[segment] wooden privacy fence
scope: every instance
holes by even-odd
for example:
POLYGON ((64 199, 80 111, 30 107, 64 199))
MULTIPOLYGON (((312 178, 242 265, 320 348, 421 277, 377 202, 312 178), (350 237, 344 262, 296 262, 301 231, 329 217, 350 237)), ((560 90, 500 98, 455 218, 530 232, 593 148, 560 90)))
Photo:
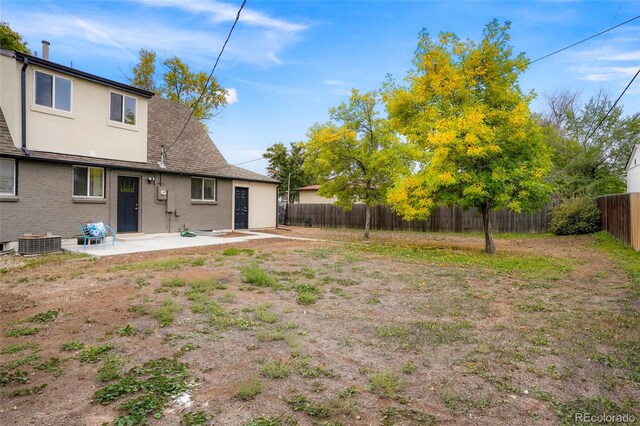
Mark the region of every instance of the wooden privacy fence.
POLYGON ((607 231, 617 239, 626 244, 631 246, 636 250, 640 251, 640 193, 628 193, 624 194, 608 195, 597 198, 597 203, 601 212, 602 224, 603 229, 607 231))
MULTIPOLYGON (((440 232, 483 232, 482 214, 474 208, 464 210, 462 207, 449 207, 441 206, 434 210, 428 219, 406 221, 391 210, 390 206, 380 205, 371 208, 371 229, 378 230, 402 230, 440 232)), ((364 228, 365 218, 365 206, 357 203, 349 213, 331 204, 289 204, 285 223, 294 226, 329 227, 346 228, 364 228)), ((547 231, 549 224, 549 211, 558 204, 554 200, 535 213, 514 213, 506 210, 494 212, 492 224, 494 232, 507 233, 538 233, 547 231)))

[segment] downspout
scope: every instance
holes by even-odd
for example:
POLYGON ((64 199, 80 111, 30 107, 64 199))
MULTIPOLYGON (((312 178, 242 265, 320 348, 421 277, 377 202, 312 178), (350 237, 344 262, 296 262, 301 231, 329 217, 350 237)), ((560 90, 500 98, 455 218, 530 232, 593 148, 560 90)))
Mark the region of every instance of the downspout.
POLYGON ((278 196, 280 184, 279 183, 276 187, 276 229, 279 229, 279 201, 278 196))
POLYGON ((26 69, 28 66, 28 60, 25 56, 23 59, 23 65, 21 69, 21 110, 22 144, 22 151, 28 156, 31 154, 27 148, 26 129, 26 69))

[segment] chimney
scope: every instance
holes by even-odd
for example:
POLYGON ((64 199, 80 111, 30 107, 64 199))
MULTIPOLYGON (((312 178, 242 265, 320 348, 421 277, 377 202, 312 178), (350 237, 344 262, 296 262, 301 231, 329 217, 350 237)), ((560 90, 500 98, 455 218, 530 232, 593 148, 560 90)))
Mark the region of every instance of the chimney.
POLYGON ((42 40, 42 59, 49 60, 49 50, 50 42, 45 40, 42 40))

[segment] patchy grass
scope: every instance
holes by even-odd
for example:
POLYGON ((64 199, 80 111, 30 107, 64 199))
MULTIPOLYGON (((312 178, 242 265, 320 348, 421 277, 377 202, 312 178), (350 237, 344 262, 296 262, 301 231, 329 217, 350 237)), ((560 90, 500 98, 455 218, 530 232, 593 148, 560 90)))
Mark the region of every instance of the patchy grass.
POLYGON ((43 323, 41 324, 52 322, 58 317, 59 311, 57 310, 50 310, 45 312, 39 313, 33 316, 20 321, 20 322, 43 323))
POLYGON ((148 415, 161 416, 166 403, 172 395, 177 395, 187 390, 189 386, 190 371, 187 364, 178 361, 174 359, 162 358, 148 361, 142 365, 134 367, 116 381, 99 389, 94 393, 93 401, 106 405, 121 399, 127 399, 119 405, 123 414, 115 420, 115 424, 130 425, 146 424, 148 415))
POLYGON ((264 388, 264 384, 256 377, 254 377, 246 382, 240 383, 235 393, 236 398, 243 400, 250 400, 254 398, 261 393, 264 388))
POLYGON ((110 344, 106 344, 89 348, 84 350, 78 354, 78 358, 81 362, 88 363, 97 363, 101 359, 105 357, 107 352, 111 351, 113 348, 110 344))
POLYGON ((108 269, 109 272, 126 271, 163 271, 175 269, 178 269, 184 266, 190 266, 195 267, 204 265, 205 261, 205 257, 180 257, 176 258, 172 258, 152 260, 122 264, 120 265, 116 265, 108 269))
POLYGON ((276 379, 282 379, 288 376, 291 372, 291 368, 278 359, 274 361, 266 361, 262 363, 260 371, 261 371, 261 374, 269 378, 276 379))
POLYGON ((180 425, 183 426, 204 426, 209 425, 213 417, 213 416, 208 413, 204 411, 197 411, 193 412, 188 412, 183 414, 182 419, 180 425))
POLYGON ((81 342, 75 341, 71 341, 65 343, 61 345, 61 350, 64 351, 74 351, 81 350, 85 348, 85 344, 81 342))
POLYGON ((40 350, 39 344, 35 343, 21 343, 19 344, 15 344, 9 345, 5 347, 0 350, 0 354, 6 355, 7 354, 13 354, 21 352, 28 350, 35 352, 40 350))
POLYGON ((177 315, 180 311, 182 309, 181 306, 172 300, 165 300, 161 306, 150 310, 149 312, 152 317, 158 320, 160 327, 166 327, 170 325, 174 322, 177 315))
POLYGON ((369 382, 368 389, 373 393, 382 396, 389 397, 393 397, 404 387, 404 383, 399 379, 397 375, 389 370, 385 369, 369 375, 369 382))
POLYGON ((222 255, 227 256, 236 256, 240 254, 245 254, 248 256, 253 256, 256 252, 252 249, 248 249, 228 248, 224 250, 223 249, 222 255))
POLYGON ((327 418, 331 416, 332 412, 331 408, 327 405, 318 401, 309 400, 307 397, 301 394, 291 396, 287 400, 287 402, 293 411, 297 411, 302 412, 312 417, 327 418))
POLYGON ((7 337, 14 337, 29 336, 37 334, 41 330, 37 327, 32 327, 27 326, 23 327, 14 327, 9 329, 4 332, 7 337))
POLYGON ((272 324, 278 321, 278 315, 268 309, 270 305, 265 304, 257 306, 254 310, 254 313, 257 320, 265 323, 272 324))
POLYGON ((250 266, 246 267, 241 270, 242 282, 252 284, 259 287, 268 287, 276 289, 282 287, 275 278, 266 271, 255 264, 250 266))

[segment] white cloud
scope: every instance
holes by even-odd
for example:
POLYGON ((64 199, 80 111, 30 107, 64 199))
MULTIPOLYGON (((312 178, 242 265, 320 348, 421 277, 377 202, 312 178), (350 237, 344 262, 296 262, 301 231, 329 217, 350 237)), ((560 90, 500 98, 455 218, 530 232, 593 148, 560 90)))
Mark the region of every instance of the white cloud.
POLYGON ((227 93, 226 98, 228 106, 229 105, 239 102, 237 91, 235 88, 226 88, 227 93))
POLYGON ((621 79, 628 79, 634 75, 638 71, 637 67, 597 67, 592 69, 594 70, 583 77, 581 79, 589 81, 609 81, 621 79))
MULTIPOLYGON (((212 0, 194 0, 190 1, 180 0, 131 0, 131 1, 149 6, 178 8, 191 13, 203 13, 208 14, 211 22, 226 22, 235 20, 238 10, 238 6, 224 3, 212 0)), ((305 25, 291 23, 278 19, 268 17, 258 12, 244 8, 241 14, 240 21, 254 26, 266 28, 272 30, 278 30, 288 32, 298 32, 306 29, 305 25)))
POLYGON ((336 80, 322 80, 322 84, 330 86, 348 86, 348 83, 342 81, 336 80))

